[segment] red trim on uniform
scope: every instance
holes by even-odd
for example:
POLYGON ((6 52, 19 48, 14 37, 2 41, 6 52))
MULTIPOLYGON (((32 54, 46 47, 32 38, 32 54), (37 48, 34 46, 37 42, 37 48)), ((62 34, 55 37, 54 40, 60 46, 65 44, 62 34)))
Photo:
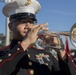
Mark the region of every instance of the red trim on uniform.
POLYGON ((16 52, 12 57, 12 58, 5 60, 0 64, 0 68, 5 62, 12 60, 19 52, 23 52, 23 50, 16 52))
POLYGON ((9 47, 9 45, 8 45, 6 46, 5 46, 1 48, 0 49, 0 50, 4 50, 4 49, 9 47))
POLYGON ((30 75, 30 69, 28 69, 28 75, 30 75))

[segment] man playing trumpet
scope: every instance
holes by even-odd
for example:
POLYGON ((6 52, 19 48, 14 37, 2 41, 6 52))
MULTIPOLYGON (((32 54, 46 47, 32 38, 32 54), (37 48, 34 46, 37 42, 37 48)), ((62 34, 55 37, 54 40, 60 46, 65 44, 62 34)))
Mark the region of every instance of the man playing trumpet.
MULTIPOLYGON (((13 38, 9 46, 6 47, 0 50, 0 75, 70 75, 76 75, 75 71, 74 74, 72 70, 71 71, 69 65, 74 70, 74 67, 70 65, 73 63, 67 64, 71 61, 67 61, 70 60, 69 59, 66 54, 65 51, 61 50, 58 50, 57 48, 57 52, 59 56, 57 57, 59 58, 58 61, 52 56, 52 54, 47 52, 43 49, 38 49, 34 47, 29 46, 34 43, 37 39, 38 37, 37 33, 38 35, 39 30, 47 29, 46 27, 47 23, 45 24, 35 24, 37 20, 36 17, 36 12, 37 14, 40 8, 40 5, 38 1, 36 0, 15 0, 11 2, 6 4, 3 9, 3 14, 7 17, 9 17, 10 22, 8 26, 10 27, 8 28, 12 31, 13 35, 13 38), (66 61, 64 60, 68 60, 66 61)), ((57 43, 55 40, 57 39, 55 38, 54 42, 57 43)))

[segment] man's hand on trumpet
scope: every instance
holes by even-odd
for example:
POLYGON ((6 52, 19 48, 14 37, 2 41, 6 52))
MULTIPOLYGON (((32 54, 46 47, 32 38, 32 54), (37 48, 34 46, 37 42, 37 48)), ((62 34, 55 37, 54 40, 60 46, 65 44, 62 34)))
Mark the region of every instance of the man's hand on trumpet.
POLYGON ((64 49, 64 45, 62 40, 59 35, 55 34, 47 35, 48 34, 44 35, 43 35, 39 37, 43 40, 43 44, 45 41, 46 46, 47 48, 47 46, 55 50, 62 59, 65 59, 66 58, 66 54, 64 49))
MULTIPOLYGON (((64 45, 62 40, 59 35, 57 37, 53 37, 53 44, 56 45, 52 47, 52 45, 51 48, 53 48, 57 53, 63 60, 66 59, 66 54, 64 49, 64 45)), ((51 42, 51 41, 50 40, 50 42, 51 42)))

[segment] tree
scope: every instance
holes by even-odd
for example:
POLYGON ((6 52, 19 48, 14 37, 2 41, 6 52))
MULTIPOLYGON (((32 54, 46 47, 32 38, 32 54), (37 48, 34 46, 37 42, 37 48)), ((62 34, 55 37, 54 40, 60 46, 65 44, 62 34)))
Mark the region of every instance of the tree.
POLYGON ((0 48, 6 45, 4 44, 6 43, 5 40, 5 37, 1 32, 0 37, 0 48))

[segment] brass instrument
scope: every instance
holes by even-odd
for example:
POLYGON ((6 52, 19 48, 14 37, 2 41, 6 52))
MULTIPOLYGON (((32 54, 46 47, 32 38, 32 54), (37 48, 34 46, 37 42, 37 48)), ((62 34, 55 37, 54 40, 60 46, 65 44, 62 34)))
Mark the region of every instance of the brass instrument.
POLYGON ((35 43, 37 48, 42 49, 49 47, 49 48, 56 49, 62 49, 60 48, 65 49, 63 48, 64 46, 64 45, 62 41, 62 37, 61 39, 60 35, 65 36, 70 36, 70 32, 60 32, 50 31, 52 32, 48 31, 43 31, 41 30, 38 34, 39 37, 35 43), (54 42, 54 40, 55 40, 55 41, 54 42))
POLYGON ((55 49, 61 49, 64 44, 63 43, 61 36, 66 36, 70 37, 70 40, 73 46, 76 47, 76 22, 71 28, 71 30, 69 31, 55 32, 57 31, 41 31, 43 30, 39 31, 38 35, 39 37, 35 43, 37 48, 42 49, 46 48, 47 47, 55 49), (57 45, 56 42, 54 44, 53 40, 54 42, 54 38, 59 40, 55 40, 57 41, 57 45))
POLYGON ((76 47, 76 23, 71 27, 70 34, 70 40, 73 46, 76 47))

